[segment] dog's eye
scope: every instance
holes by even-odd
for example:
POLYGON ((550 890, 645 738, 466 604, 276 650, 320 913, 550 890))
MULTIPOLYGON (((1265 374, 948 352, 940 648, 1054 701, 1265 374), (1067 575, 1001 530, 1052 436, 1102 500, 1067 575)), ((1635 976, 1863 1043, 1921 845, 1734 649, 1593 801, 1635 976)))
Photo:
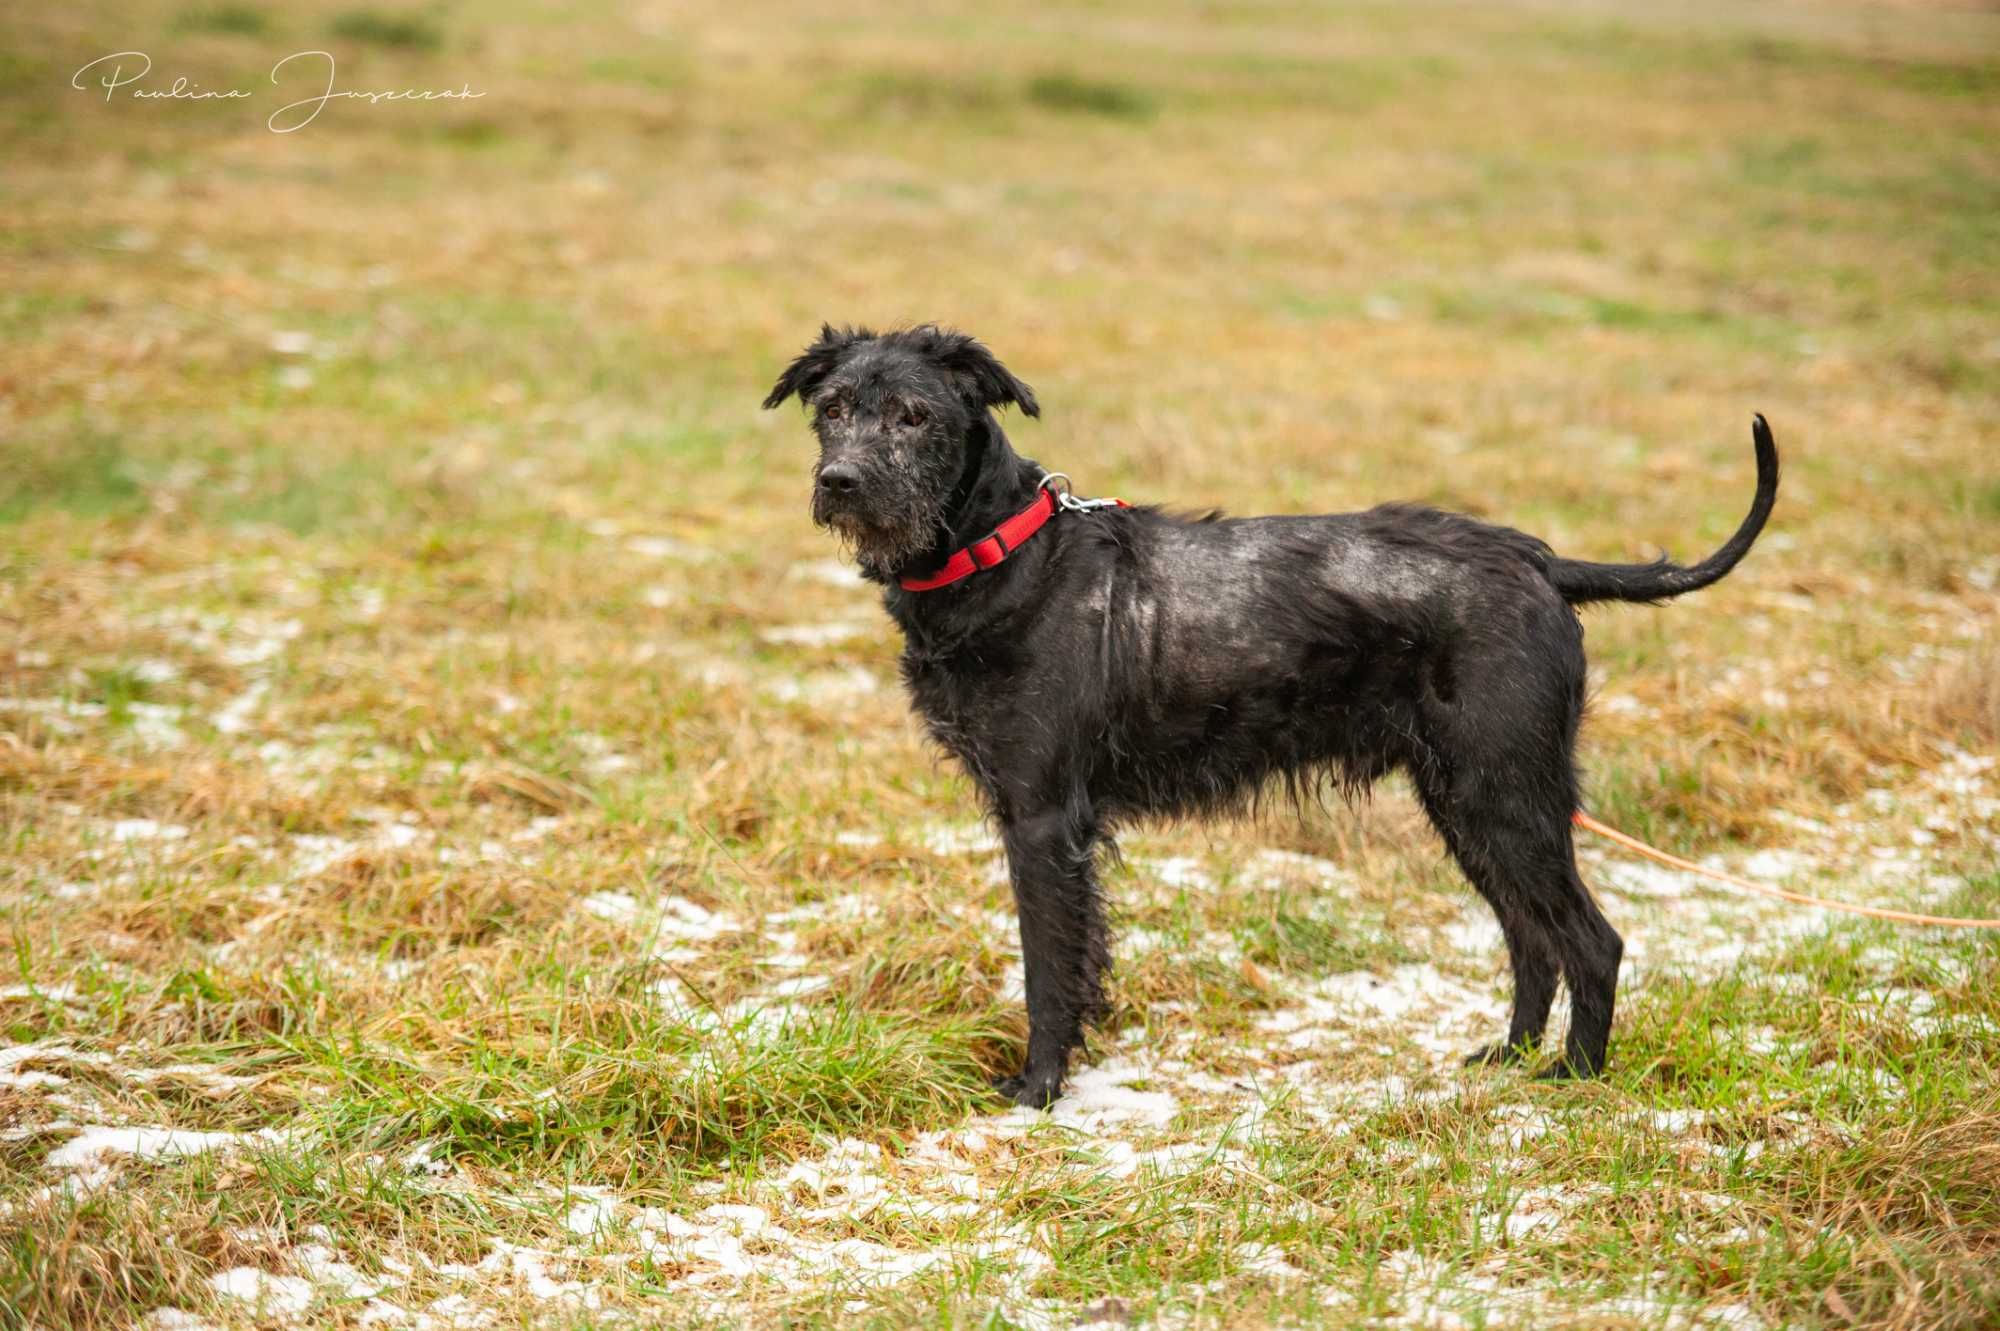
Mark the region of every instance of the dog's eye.
POLYGON ((927 418, 924 412, 917 408, 910 408, 905 410, 902 419, 904 426, 911 428, 916 428, 922 426, 927 418))
POLYGON ((821 408, 821 414, 824 419, 833 420, 840 420, 844 413, 844 409, 841 403, 837 401, 825 403, 821 408))

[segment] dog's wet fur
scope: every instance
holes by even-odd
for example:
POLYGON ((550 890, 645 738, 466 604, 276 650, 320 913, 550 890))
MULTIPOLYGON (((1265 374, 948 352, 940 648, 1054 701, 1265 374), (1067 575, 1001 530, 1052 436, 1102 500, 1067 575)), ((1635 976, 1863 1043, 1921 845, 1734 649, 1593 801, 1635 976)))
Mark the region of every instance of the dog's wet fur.
POLYGON ((1758 478, 1752 511, 1729 541, 1702 563, 1596 564, 1563 559, 1536 537, 1405 503, 1331 516, 1186 517, 1149 507, 1059 513, 1001 563, 945 588, 909 592, 897 580, 926 575, 1034 500, 1043 469, 1014 451, 993 414, 1008 405, 1038 416, 1035 394, 972 337, 930 325, 888 332, 828 327, 780 376, 763 406, 797 396, 811 409, 819 446, 811 514, 848 543, 904 634, 903 677, 932 737, 964 765, 1002 833, 1019 917, 1031 1028, 1024 1066, 996 1085, 1020 1104, 1042 1107, 1056 1099, 1087 1022, 1102 1013, 1111 952, 1095 859, 1115 827, 1142 818, 1242 811, 1277 784, 1301 802, 1327 784, 1353 795, 1394 770, 1406 773, 1449 851, 1500 919, 1515 986, 1508 1032, 1467 1062, 1515 1062, 1539 1043, 1559 978, 1573 997, 1567 1044, 1541 1076, 1594 1076, 1605 1064, 1622 943, 1579 877, 1570 835, 1579 792, 1573 752, 1587 688, 1581 624, 1572 607, 1592 601, 1657 602, 1716 582, 1748 552, 1775 502, 1779 459, 1762 416, 1753 425, 1758 478))

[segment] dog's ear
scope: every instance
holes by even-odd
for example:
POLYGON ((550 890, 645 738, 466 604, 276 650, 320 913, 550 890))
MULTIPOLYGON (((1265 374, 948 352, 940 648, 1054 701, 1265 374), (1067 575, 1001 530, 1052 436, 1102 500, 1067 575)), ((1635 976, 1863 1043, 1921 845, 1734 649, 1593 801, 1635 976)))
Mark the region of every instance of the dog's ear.
POLYGON ((764 409, 774 409, 795 393, 804 401, 838 365, 842 358, 855 344, 873 339, 876 335, 867 328, 845 328, 837 330, 829 324, 823 324, 820 337, 787 367, 762 403, 764 409))
POLYGON ((929 355, 952 374, 963 386, 970 400, 980 409, 1016 404, 1026 416, 1039 417, 1039 407, 1033 391, 1004 367, 987 347, 968 335, 932 328, 929 355))

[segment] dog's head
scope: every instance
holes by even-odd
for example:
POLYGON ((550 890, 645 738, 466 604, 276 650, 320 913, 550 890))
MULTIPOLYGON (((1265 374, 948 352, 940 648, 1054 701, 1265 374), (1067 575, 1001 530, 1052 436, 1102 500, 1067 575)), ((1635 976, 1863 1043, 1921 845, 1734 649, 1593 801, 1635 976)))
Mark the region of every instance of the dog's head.
POLYGON ((973 337, 929 325, 878 334, 864 328, 835 329, 829 325, 779 378, 762 405, 772 409, 795 394, 811 409, 821 451, 813 469, 812 519, 847 540, 864 566, 888 574, 931 550, 948 518, 954 494, 967 484, 984 441, 986 412, 1011 403, 1032 417, 1039 414, 1034 394, 973 337))

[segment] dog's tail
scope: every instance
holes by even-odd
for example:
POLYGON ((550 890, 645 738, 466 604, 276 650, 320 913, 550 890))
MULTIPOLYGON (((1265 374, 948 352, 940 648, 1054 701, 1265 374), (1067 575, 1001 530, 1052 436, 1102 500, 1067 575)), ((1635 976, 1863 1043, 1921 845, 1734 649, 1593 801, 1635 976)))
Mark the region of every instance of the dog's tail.
POLYGON ((1751 549, 1774 506, 1779 480, 1779 461, 1774 439, 1765 418, 1759 413, 1753 417, 1753 439, 1757 464, 1757 486, 1750 511, 1735 533, 1709 557, 1692 566, 1677 565, 1664 557, 1648 564, 1610 564, 1551 558, 1545 572, 1552 585, 1571 605, 1597 601, 1657 602, 1708 586, 1726 576, 1751 549))

